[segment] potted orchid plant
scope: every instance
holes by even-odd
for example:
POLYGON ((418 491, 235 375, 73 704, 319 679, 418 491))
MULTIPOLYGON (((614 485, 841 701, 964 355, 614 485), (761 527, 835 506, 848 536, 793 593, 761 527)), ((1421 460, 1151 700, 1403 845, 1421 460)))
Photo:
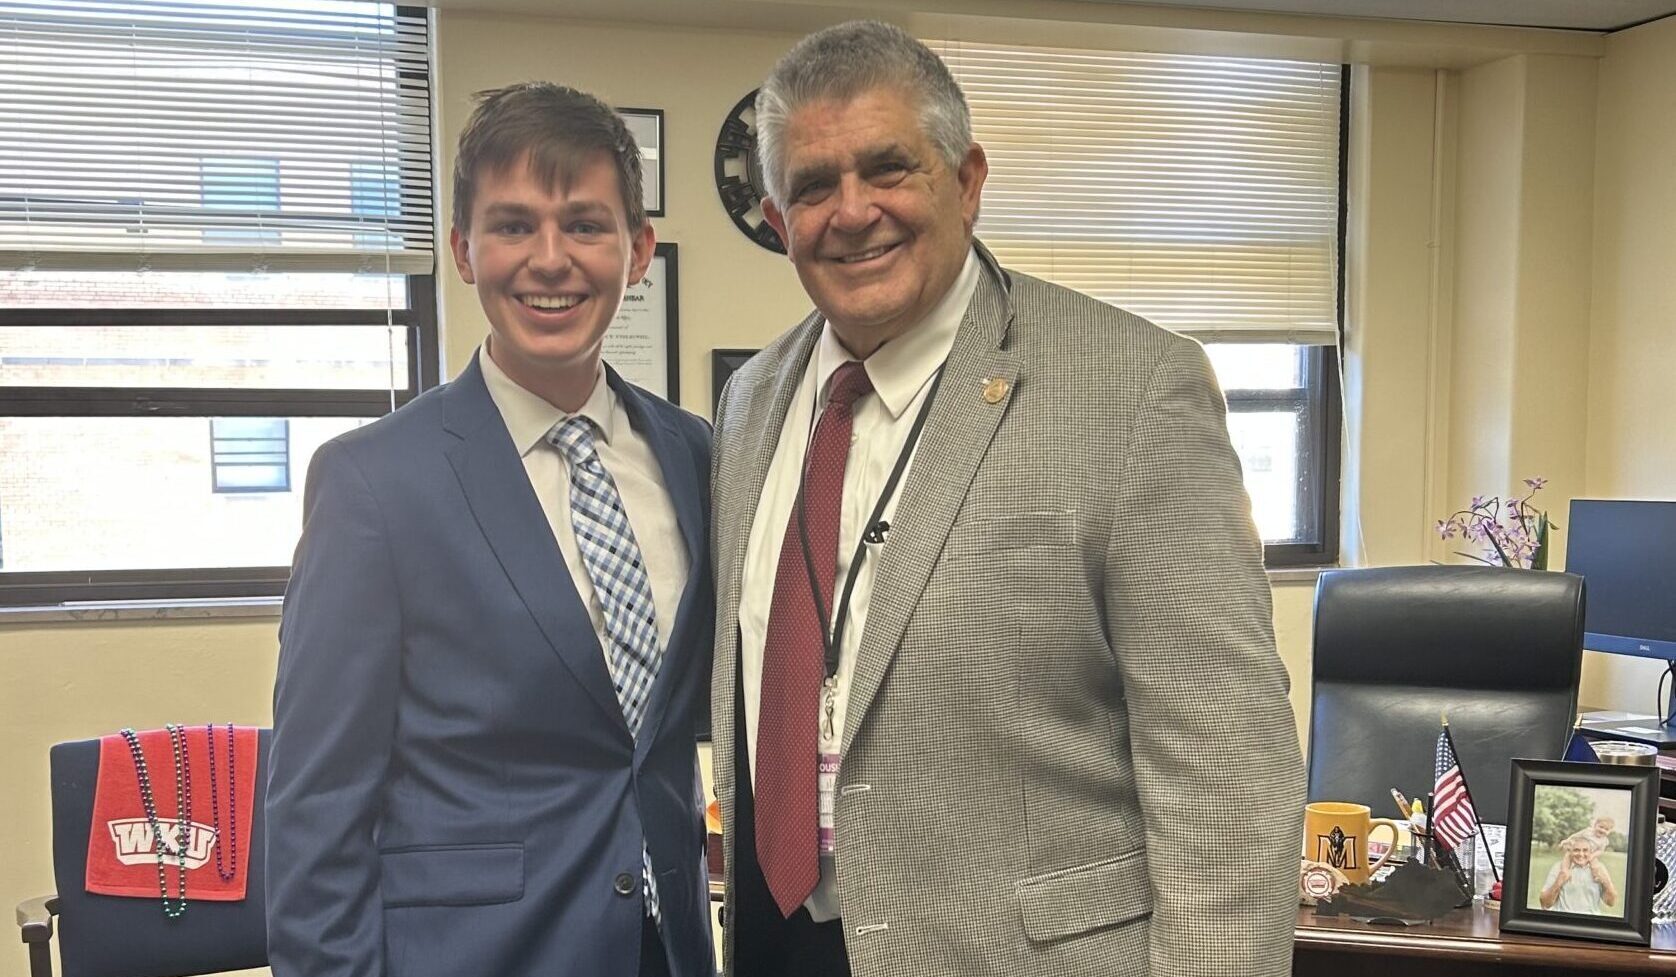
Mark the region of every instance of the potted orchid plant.
POLYGON ((1483 546, 1479 554, 1463 552, 1459 555, 1493 566, 1546 570, 1547 566, 1550 523, 1546 513, 1531 504, 1532 497, 1547 484, 1544 477, 1532 477, 1522 480, 1528 491, 1522 496, 1476 496, 1467 507, 1436 523, 1436 529, 1442 539, 1460 538, 1483 546))

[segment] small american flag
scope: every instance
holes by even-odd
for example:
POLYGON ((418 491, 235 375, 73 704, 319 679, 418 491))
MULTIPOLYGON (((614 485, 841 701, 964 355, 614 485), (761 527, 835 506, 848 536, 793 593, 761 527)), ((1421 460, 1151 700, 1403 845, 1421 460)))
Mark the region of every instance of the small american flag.
POLYGON ((1436 744, 1435 783, 1430 825, 1434 838, 1452 852, 1477 830, 1476 814, 1446 727, 1440 734, 1436 744))

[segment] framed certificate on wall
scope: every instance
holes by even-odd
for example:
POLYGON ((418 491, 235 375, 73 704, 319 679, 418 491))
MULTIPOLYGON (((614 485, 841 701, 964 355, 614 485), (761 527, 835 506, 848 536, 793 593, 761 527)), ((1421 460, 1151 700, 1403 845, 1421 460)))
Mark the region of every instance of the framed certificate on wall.
POLYGON ((677 244, 657 243, 653 260, 642 280, 628 287, 616 317, 606 334, 603 346, 604 359, 626 380, 674 403, 679 403, 679 353, 677 244))

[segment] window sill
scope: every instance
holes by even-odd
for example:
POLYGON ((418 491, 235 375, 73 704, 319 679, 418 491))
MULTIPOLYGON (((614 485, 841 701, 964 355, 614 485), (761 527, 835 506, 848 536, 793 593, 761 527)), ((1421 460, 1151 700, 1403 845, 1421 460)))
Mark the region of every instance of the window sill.
POLYGON ((1270 584, 1298 584, 1303 583, 1314 584, 1321 572, 1338 568, 1334 566, 1316 566, 1314 567, 1284 567, 1267 569, 1266 574, 1270 584))
MULTIPOLYGON (((17 624, 60 623, 123 623, 141 621, 177 621, 243 619, 278 619, 284 598, 274 597, 179 600, 84 602, 72 604, 0 607, 0 627, 17 624)), ((1267 569, 1266 574, 1270 584, 1313 584, 1323 570, 1335 569, 1330 567, 1291 567, 1267 569)))
POLYGON ((271 597, 126 601, 96 601, 51 605, 0 607, 0 627, 13 624, 215 620, 232 619, 275 619, 279 618, 283 597, 271 597))

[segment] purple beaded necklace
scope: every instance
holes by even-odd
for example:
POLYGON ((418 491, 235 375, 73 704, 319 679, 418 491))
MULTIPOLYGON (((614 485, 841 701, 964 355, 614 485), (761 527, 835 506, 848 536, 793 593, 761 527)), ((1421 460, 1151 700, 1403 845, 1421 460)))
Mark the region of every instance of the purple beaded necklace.
MULTIPOLYGON (((228 867, 223 867, 222 845, 218 843, 214 846, 217 876, 224 882, 232 882, 237 874, 238 843, 237 824, 237 782, 235 770, 234 726, 230 722, 226 725, 227 733, 228 827, 228 867)), ((217 785, 217 769, 215 753, 215 728, 213 724, 206 724, 207 730, 213 828, 218 842, 223 837, 219 804, 219 791, 217 785)))

